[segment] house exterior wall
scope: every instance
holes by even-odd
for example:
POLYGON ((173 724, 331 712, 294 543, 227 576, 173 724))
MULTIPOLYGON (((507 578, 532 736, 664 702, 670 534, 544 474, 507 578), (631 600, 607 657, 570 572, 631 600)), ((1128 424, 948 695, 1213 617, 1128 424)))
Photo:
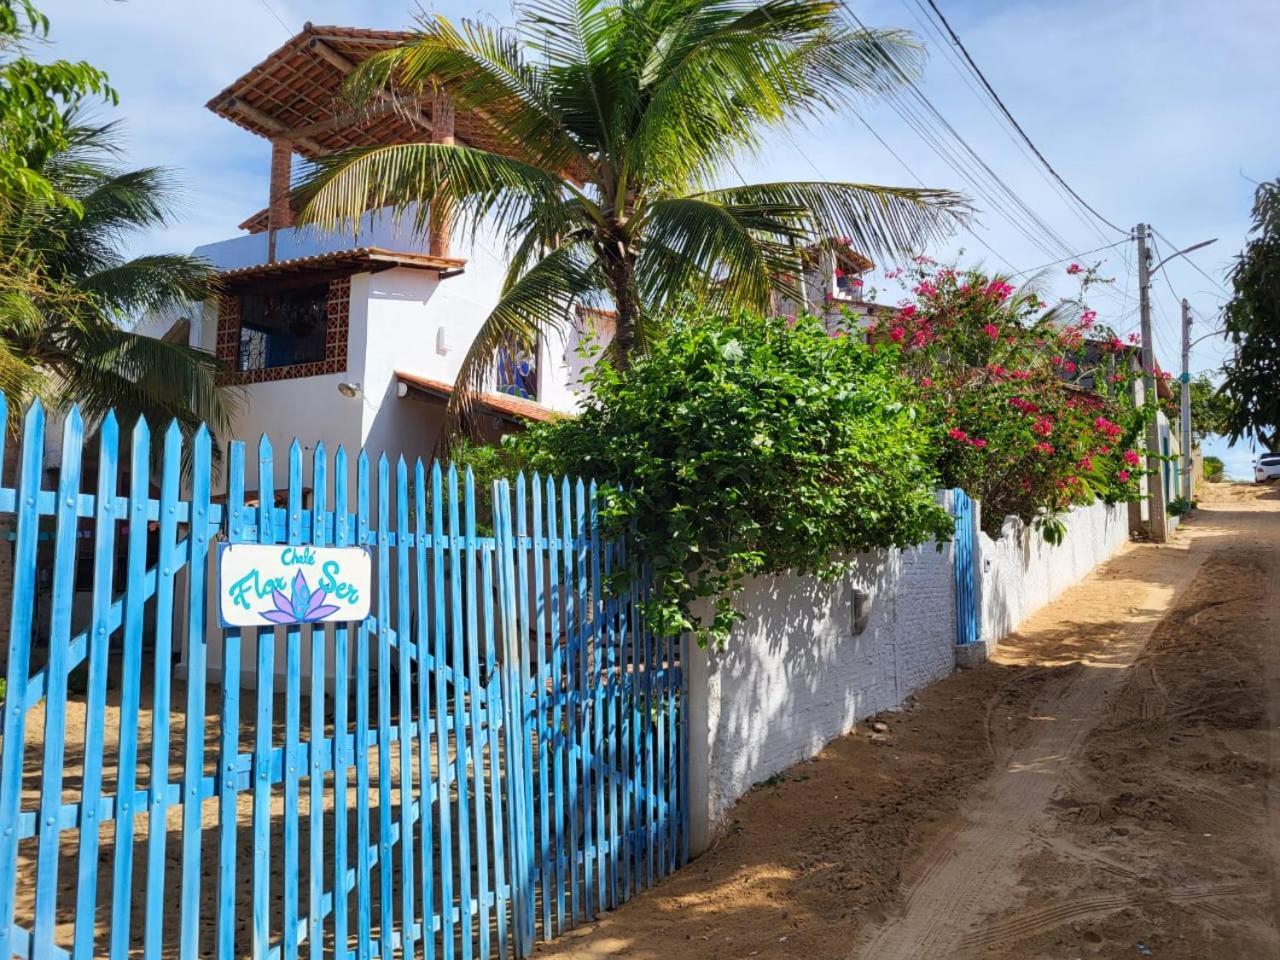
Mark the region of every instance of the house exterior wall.
MULTIPOLYGON (((851 570, 833 581, 792 575, 749 580, 735 605, 744 615, 722 651, 685 648, 692 844, 695 853, 706 848, 723 825, 731 806, 755 784, 809 757, 871 715, 900 706, 913 693, 951 673, 955 664, 955 594, 952 544, 938 550, 932 544, 905 551, 885 551, 858 557, 851 570), (868 605, 865 629, 855 629, 855 591, 864 592, 868 605)), ((1073 511, 1067 519, 1068 536, 1061 547, 1049 547, 1037 536, 982 538, 978 561, 989 560, 982 577, 982 610, 994 625, 983 632, 998 638, 1120 549, 1127 539, 1125 508, 1098 504, 1073 511)))

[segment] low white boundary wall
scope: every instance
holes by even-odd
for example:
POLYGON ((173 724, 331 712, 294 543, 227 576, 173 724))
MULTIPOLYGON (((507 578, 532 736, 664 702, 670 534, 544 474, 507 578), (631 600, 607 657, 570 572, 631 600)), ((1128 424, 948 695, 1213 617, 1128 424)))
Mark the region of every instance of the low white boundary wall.
POLYGON ((1058 546, 1047 544, 1040 535, 1030 532, 1015 517, 1006 519, 1000 540, 994 541, 984 533, 978 533, 978 558, 980 578, 981 639, 993 644, 1017 629, 1020 623, 1083 578, 1100 563, 1114 555, 1129 539, 1128 504, 1108 506, 1100 501, 1091 506, 1077 508, 1070 513, 1065 540, 1058 546))
MULTIPOLYGON (((830 582, 811 577, 779 576, 750 580, 736 604, 744 616, 723 651, 686 650, 691 838, 694 853, 707 848, 734 803, 756 783, 820 751, 826 743, 850 731, 858 720, 901 705, 909 695, 955 669, 955 594, 952 544, 859 556, 851 571, 830 582), (858 631, 858 613, 865 615, 865 626, 858 631)), ((993 642, 1008 634, 1025 617, 1085 575, 1127 541, 1127 508, 1099 504, 1070 513, 1066 540, 1056 549, 1011 523, 998 543, 980 534, 978 553, 985 641, 993 642)))

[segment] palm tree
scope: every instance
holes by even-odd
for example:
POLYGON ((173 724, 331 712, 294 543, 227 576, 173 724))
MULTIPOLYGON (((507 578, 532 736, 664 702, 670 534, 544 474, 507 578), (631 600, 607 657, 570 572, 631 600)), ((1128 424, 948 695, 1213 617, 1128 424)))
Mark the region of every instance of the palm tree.
POLYGON ((174 313, 208 298, 214 291, 213 273, 205 262, 185 255, 157 254, 125 259, 119 247, 130 234, 169 223, 174 191, 168 175, 160 169, 119 170, 116 126, 73 125, 64 148, 40 161, 39 171, 63 198, 50 203, 19 195, 0 198, 0 387, 6 391, 15 416, 36 396, 58 409, 77 403, 90 424, 114 407, 127 421, 141 414, 159 423, 175 417, 189 434, 203 420, 215 430, 225 425, 230 411, 215 382, 220 365, 212 355, 179 342, 147 336, 129 328, 143 314, 174 313))
POLYGON ((967 209, 961 197, 949 191, 821 181, 714 186, 739 156, 759 152, 774 133, 900 83, 918 68, 922 50, 903 32, 851 29, 828 0, 537 0, 522 7, 513 32, 464 21, 458 28, 442 17, 422 18, 411 42, 365 60, 347 81, 349 94, 359 104, 390 90, 408 98, 445 88, 459 111, 476 111, 496 129, 502 152, 460 145, 408 143, 353 150, 319 160, 298 191, 302 220, 333 228, 355 224, 366 210, 388 207, 423 231, 429 224, 428 202, 453 211, 472 232, 483 222, 497 229, 510 249, 510 264, 499 303, 488 316, 463 362, 451 413, 465 416, 471 394, 485 387, 499 345, 531 341, 538 331, 563 326, 574 304, 608 305, 617 311, 612 360, 622 366, 655 335, 661 307, 688 295, 767 310, 775 293, 791 294, 804 247, 842 236, 870 255, 902 254, 949 230, 967 209))

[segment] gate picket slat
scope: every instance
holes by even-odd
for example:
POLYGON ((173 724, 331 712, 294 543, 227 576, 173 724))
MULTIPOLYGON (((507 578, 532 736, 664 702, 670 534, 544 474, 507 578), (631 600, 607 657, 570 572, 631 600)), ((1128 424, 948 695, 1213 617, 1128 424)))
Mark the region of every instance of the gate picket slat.
MULTIPOLYGON (((635 687, 634 612, 631 600, 634 585, 628 581, 626 592, 618 597, 618 602, 621 608, 619 645, 620 657, 620 706, 623 718, 620 732, 623 754, 621 767, 623 779, 622 792, 622 895, 624 900, 629 900, 632 894, 634 873, 633 864, 634 842, 632 831, 635 791, 634 739, 635 727, 635 687)), ((619 549, 620 564, 627 564, 625 549, 619 549)))
MULTIPOLYGON (((282 946, 284 960, 298 960, 300 770, 301 664, 301 628, 295 624, 285 629, 285 682, 286 686, 282 824, 284 861, 282 875, 283 915, 282 946)), ((288 448, 286 543, 297 546, 302 543, 301 513, 302 509, 302 447, 295 437, 288 448)), ((291 582, 286 588, 293 590, 291 582)))
POLYGON ((512 735, 517 743, 520 776, 516 788, 520 803, 516 812, 513 842, 519 845, 518 867, 513 882, 519 908, 518 938, 517 951, 522 957, 532 949, 536 919, 533 891, 536 883, 533 848, 535 840, 532 755, 533 709, 534 703, 531 690, 527 689, 531 676, 530 638, 538 637, 537 626, 530 621, 529 594, 529 572, 526 481, 522 471, 516 479, 516 528, 512 538, 510 509, 504 498, 505 519, 504 524, 509 543, 515 547, 516 580, 514 584, 508 581, 508 589, 515 589, 518 600, 511 600, 512 625, 508 649, 512 654, 513 683, 512 710, 514 721, 512 735))
POLYGON ((210 503, 211 443, 208 428, 202 424, 195 435, 193 446, 189 544, 187 634, 187 696, 184 732, 186 759, 183 781, 183 811, 182 896, 180 926, 180 956, 185 960, 194 960, 199 954, 202 843, 203 829, 200 795, 204 772, 206 681, 208 640, 205 629, 207 553, 210 533, 208 517, 210 503))
MULTIPOLYGON (((617 634, 617 603, 611 592, 606 592, 604 598, 602 634, 605 646, 605 663, 607 715, 606 719, 604 785, 607 791, 609 811, 608 828, 608 909, 616 909, 619 904, 619 880, 618 871, 621 847, 619 829, 618 725, 617 634)), ((606 541, 603 545, 603 584, 611 584, 615 566, 615 544, 606 541)), ((593 501, 598 492, 593 489, 593 501)))
MULTIPOLYGON (((323 953, 324 865, 324 770, 326 763, 322 755, 325 739, 326 648, 328 628, 317 623, 310 627, 310 690, 308 798, 308 852, 309 856, 308 949, 310 960, 321 960, 323 953)), ((327 452, 322 440, 314 447, 312 468, 311 543, 319 548, 325 546, 329 513, 326 512, 328 475, 327 452)), ((327 762, 331 767, 333 760, 331 756, 327 762)))
MULTIPOLYGON (((492 897, 496 922, 498 956, 504 960, 508 954, 507 897, 503 890, 506 877, 505 849, 503 838, 506 828, 503 815, 503 791, 499 769, 499 735, 502 719, 499 708, 501 685, 497 668, 494 599, 495 582, 494 573, 495 550, 486 546, 481 552, 485 657, 482 669, 487 749, 488 753, 487 772, 482 768, 479 782, 488 782, 489 834, 492 844, 492 897)), ((493 524, 497 523, 495 506, 493 524)))
MULTIPOLYGON (((140 417, 135 424, 131 442, 130 488, 123 659, 121 670, 121 716, 137 716, 139 710, 142 658, 141 646, 144 623, 144 600, 150 472, 150 434, 146 420, 140 417)), ((127 960, 130 951, 131 901, 133 889, 133 845, 136 813, 134 803, 137 775, 138 725, 121 723, 118 747, 116 835, 114 852, 111 943, 110 960, 127 960)))
POLYGON ((552 855, 549 802, 549 751, 553 749, 554 736, 550 728, 547 687, 549 676, 547 647, 552 641, 548 628, 547 590, 544 578, 542 541, 543 533, 541 477, 536 471, 532 478, 532 557, 535 598, 534 620, 532 635, 536 644, 535 705, 535 726, 538 744, 537 807, 540 879, 542 891, 542 938, 547 941, 555 935, 552 925, 553 909, 553 880, 556 875, 552 855))
POLYGON ((378 767, 379 843, 378 847, 380 948, 382 958, 390 958, 393 950, 393 882, 391 784, 391 735, 390 618, 389 493, 389 462, 383 453, 378 460, 378 505, 377 524, 378 603, 377 668, 378 743, 377 747, 378 767))
POLYGON ((456 783, 457 789, 459 864, 461 955, 464 960, 471 960, 473 952, 471 845, 468 778, 467 719, 467 705, 463 679, 466 660, 463 609, 462 535, 458 500, 459 489, 456 465, 451 463, 448 472, 450 553, 449 563, 452 641, 451 674, 453 686, 456 783))
MULTIPOLYGON (((428 551, 426 535, 426 514, 425 475, 421 459, 416 459, 414 467, 414 557, 416 630, 415 634, 418 719, 419 796, 421 849, 421 922, 424 960, 435 960, 434 907, 434 823, 433 808, 437 792, 432 779, 431 718, 430 684, 428 664, 429 637, 428 572, 428 551)), ((436 660, 436 671, 443 669, 436 660)))
POLYGON ((546 480, 546 505, 548 548, 548 592, 550 604, 550 631, 548 639, 552 652, 552 667, 550 676, 552 711, 548 742, 552 751, 554 779, 551 788, 554 794, 555 815, 553 820, 556 918, 556 933, 563 933, 566 928, 567 849, 565 823, 568 786, 567 760, 567 716, 564 706, 568 691, 565 675, 565 645, 562 638, 560 610, 562 602, 559 582, 560 568, 558 528, 559 524, 555 480, 549 476, 546 480))
POLYGON ((73 960, 86 960, 93 956, 99 864, 100 825, 96 811, 101 797, 106 702, 110 628, 109 617, 112 602, 115 542, 114 501, 117 482, 118 446, 118 426, 114 412, 108 412, 99 429, 99 447, 93 570, 92 617, 90 632, 88 693, 85 712, 84 773, 81 797, 83 821, 79 836, 78 863, 79 867, 73 948, 73 960))
POLYGON ((563 614, 565 643, 566 717, 564 727, 566 742, 566 774, 568 782, 568 818, 565 842, 569 880, 572 924, 576 926, 584 919, 584 913, 579 886, 578 855, 582 835, 579 831, 579 768, 581 751, 580 734, 580 696, 576 658, 580 653, 574 622, 577 611, 575 590, 571 483, 566 476, 561 482, 560 501, 563 540, 561 552, 564 602, 563 614))
MULTIPOLYGON (((355 736, 356 768, 357 853, 356 874, 357 896, 357 960, 368 960, 371 954, 371 865, 369 855, 370 848, 368 738, 369 726, 369 652, 370 630, 367 619, 358 626, 356 644, 356 731, 355 736)), ((361 449, 357 463, 357 543, 364 546, 369 545, 369 466, 367 452, 361 449)))
MULTIPOLYGON (((30 669, 31 625, 36 579, 36 556, 39 522, 38 503, 42 469, 45 417, 43 408, 37 400, 24 417, 18 487, 16 491, 16 535, 13 565, 13 580, 7 667, 7 699, 3 706, 3 749, 0 753, 0 823, 15 824, 20 813, 25 737, 25 699, 30 669)), ((15 832, 0 830, 0 958, 13 955, 12 933, 14 928, 18 836, 15 832)), ((7 400, 0 393, 0 415, 8 422, 7 400)), ((0 431, 0 471, 4 460, 5 431, 0 431)))
MULTIPOLYGON (((338 960, 346 960, 349 948, 348 921, 348 889, 346 882, 348 871, 348 830, 349 752, 344 746, 349 735, 348 711, 349 665, 348 649, 349 627, 344 621, 334 627, 334 744, 333 748, 334 820, 333 923, 334 951, 338 960)), ((345 448, 340 444, 335 451, 334 466, 334 544, 340 547, 349 545, 351 541, 348 510, 348 464, 345 448)))
MULTIPOLYGON (((79 493, 83 435, 83 426, 78 409, 74 407, 64 422, 55 535, 55 554, 49 635, 48 676, 39 812, 39 822, 52 825, 60 808, 65 750, 67 691, 67 649, 70 638, 70 617, 74 591, 76 532, 76 503, 79 493)), ((47 956, 53 948, 59 859, 59 833, 55 829, 40 832, 37 854, 34 927, 32 944, 33 956, 47 956)))
POLYGON ((579 745, 578 755, 580 783, 581 814, 580 851, 582 860, 584 919, 589 919, 597 912, 593 900, 594 849, 592 784, 593 746, 591 736, 593 686, 590 673, 591 650, 589 617, 591 613, 588 582, 587 544, 588 534, 585 523, 585 498, 583 482, 579 477, 575 482, 573 549, 576 577, 574 596, 574 607, 576 615, 577 677, 578 681, 577 704, 577 717, 579 745))
MULTIPOLYGON (((223 642, 219 806, 218 936, 217 956, 221 960, 232 960, 238 955, 236 947, 237 844, 238 796, 236 776, 239 761, 240 687, 241 652, 243 631, 232 627, 224 631, 223 642)), ((245 446, 240 440, 230 444, 228 474, 228 543, 241 543, 245 536, 244 482, 245 446)))
POLYGON ((167 813, 169 785, 171 670, 175 558, 177 542, 177 508, 183 439, 177 421, 171 421, 164 438, 160 505, 158 574, 156 595, 152 745, 150 771, 148 845, 144 946, 144 960, 159 960, 163 947, 164 894, 168 836, 167 813))
POLYGON ((583 549, 589 549, 590 601, 592 613, 591 699, 593 719, 593 758, 592 763, 595 804, 596 902, 598 911, 604 910, 608 904, 606 884, 608 846, 606 839, 605 795, 610 781, 606 776, 605 763, 607 758, 604 735, 604 704, 606 675, 603 669, 603 646, 605 639, 602 608, 599 521, 596 483, 592 480, 587 489, 587 542, 583 549))
POLYGON ((448 732, 449 706, 447 683, 449 674, 445 593, 445 566, 442 476, 439 460, 433 462, 431 470, 433 587, 434 639, 434 696, 436 715, 437 780, 441 886, 440 893, 440 911, 442 956, 448 960, 455 956, 455 940, 452 845, 453 838, 450 793, 451 782, 448 732))
POLYGON ((399 719, 399 791, 401 894, 401 927, 403 955, 410 960, 414 957, 415 880, 414 875, 412 743, 415 729, 412 714, 410 678, 412 670, 412 651, 410 617, 410 589, 408 504, 409 500, 407 466, 402 455, 397 459, 395 489, 396 503, 396 569, 397 627, 399 660, 398 679, 399 719))
MULTIPOLYGON (((256 718, 252 815, 254 846, 253 957, 257 960, 268 960, 270 948, 270 864, 272 779, 271 774, 271 749, 273 738, 274 665, 276 640, 274 627, 251 632, 257 648, 256 699, 256 718)), ((272 447, 265 433, 260 439, 258 457, 258 537, 260 543, 268 544, 274 541, 274 471, 272 447)))
POLYGON ((481 696, 484 686, 480 673, 479 647, 480 633, 478 618, 478 555, 476 531, 476 510, 473 472, 468 466, 464 472, 465 566, 466 618, 465 647, 469 710, 471 763, 475 802, 474 823, 475 837, 477 940, 479 956, 486 959, 490 956, 489 908, 491 900, 485 793, 483 722, 481 696))

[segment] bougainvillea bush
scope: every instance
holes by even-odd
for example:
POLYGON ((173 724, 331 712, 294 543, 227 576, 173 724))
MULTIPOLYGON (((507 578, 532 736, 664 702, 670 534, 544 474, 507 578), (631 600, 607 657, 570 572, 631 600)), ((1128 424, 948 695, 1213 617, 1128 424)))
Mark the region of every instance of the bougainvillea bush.
POLYGON ((831 338, 817 317, 767 317, 747 312, 726 315, 696 312, 673 320, 671 332, 623 373, 599 363, 590 375, 590 392, 580 416, 537 426, 506 444, 525 465, 549 473, 594 477, 608 483, 602 515, 616 530, 630 527, 633 554, 648 563, 654 578, 646 613, 660 634, 691 630, 701 643, 725 641, 736 617, 732 601, 747 576, 787 571, 828 575, 840 571, 852 553, 950 538, 954 522, 939 505, 929 427, 910 399, 915 387, 898 371, 896 357, 875 350, 854 337, 831 338), (694 613, 700 600, 710 602, 711 618, 700 623, 694 613))
POLYGON ((1145 413, 1133 403, 1133 347, 1098 324, 1096 312, 1086 307, 1083 294, 1096 279, 1092 270, 1072 264, 1067 271, 1081 280, 1082 297, 1048 308, 1033 288, 1016 289, 1007 279, 937 266, 923 259, 907 274, 913 297, 894 318, 883 320, 873 336, 899 363, 915 385, 915 401, 926 411, 938 454, 937 465, 945 486, 961 487, 982 501, 983 528, 997 537, 1006 516, 1013 515, 1040 528, 1052 542, 1061 538, 1063 511, 1099 498, 1111 503, 1139 498, 1140 457, 1137 449, 1145 413))

